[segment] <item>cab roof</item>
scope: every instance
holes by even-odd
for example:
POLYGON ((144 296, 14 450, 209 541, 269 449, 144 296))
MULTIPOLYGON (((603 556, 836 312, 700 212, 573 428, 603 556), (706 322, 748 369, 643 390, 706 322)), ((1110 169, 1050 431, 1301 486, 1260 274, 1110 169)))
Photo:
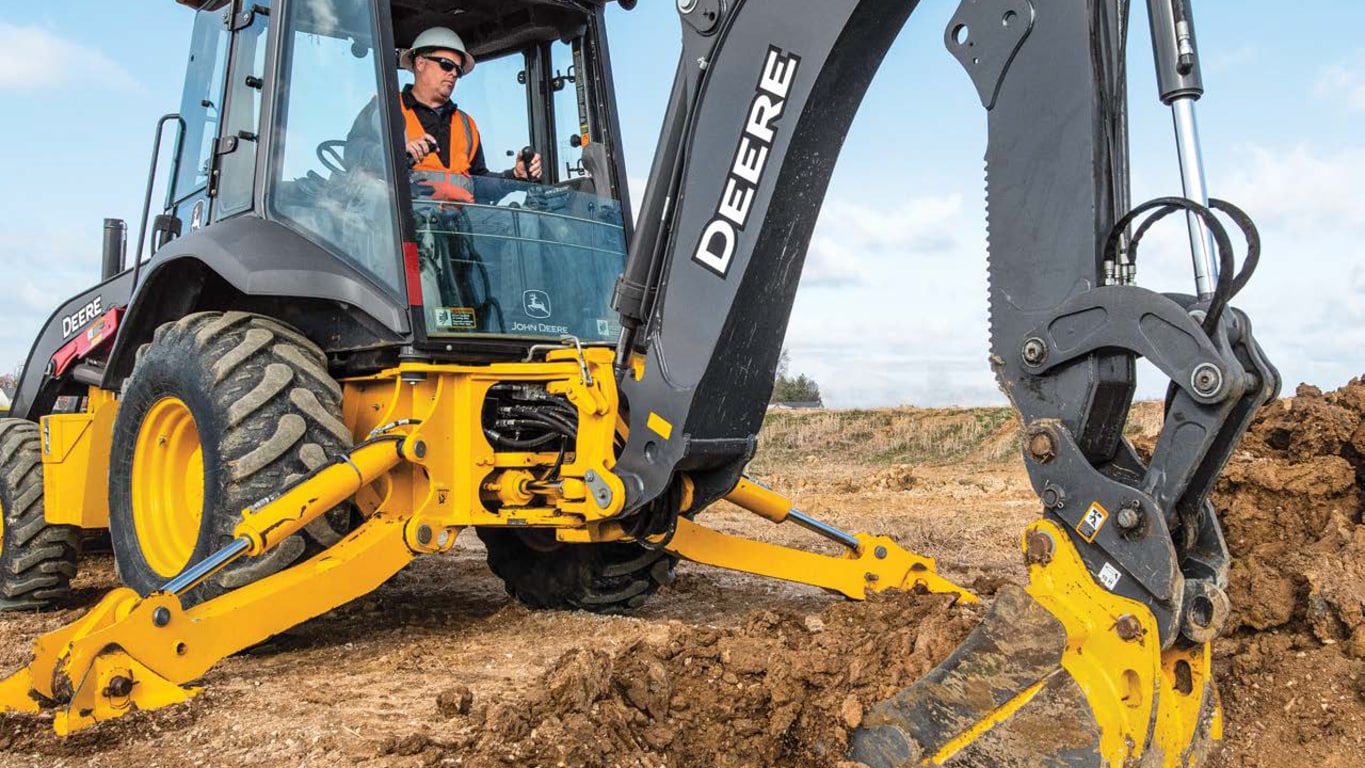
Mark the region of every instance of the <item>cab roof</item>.
MULTIPOLYGON (((420 32, 434 26, 448 27, 459 33, 476 57, 486 57, 541 40, 568 39, 579 35, 586 24, 587 14, 614 0, 391 0, 395 44, 400 48, 407 48, 420 32)), ((180 4, 202 11, 216 11, 228 5, 229 0, 175 0, 180 4)), ((346 25, 337 25, 333 19, 332 30, 341 31, 346 25)))

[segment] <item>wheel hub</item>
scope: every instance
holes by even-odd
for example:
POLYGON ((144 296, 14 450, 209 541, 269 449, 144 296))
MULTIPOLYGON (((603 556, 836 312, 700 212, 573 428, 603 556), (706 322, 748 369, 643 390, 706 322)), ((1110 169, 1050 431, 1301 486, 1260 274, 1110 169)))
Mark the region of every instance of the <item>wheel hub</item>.
POLYGON ((139 548, 148 565, 158 574, 167 578, 175 577, 188 565, 196 547, 203 521, 204 485, 204 469, 202 447, 194 418, 187 405, 180 398, 166 397, 155 403, 143 419, 136 441, 131 480, 132 515, 139 548))

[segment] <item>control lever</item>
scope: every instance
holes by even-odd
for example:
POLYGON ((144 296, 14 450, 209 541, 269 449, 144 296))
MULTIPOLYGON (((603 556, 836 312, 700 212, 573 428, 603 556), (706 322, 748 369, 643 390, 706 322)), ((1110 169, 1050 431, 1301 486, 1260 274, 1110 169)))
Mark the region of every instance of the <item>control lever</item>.
POLYGON ((532 162, 537 154, 532 146, 528 145, 522 149, 518 155, 518 159, 526 170, 527 180, 534 182, 540 182, 540 175, 532 176, 530 170, 532 162))
MULTIPOLYGON (((416 158, 410 153, 405 153, 408 161, 408 168, 412 169, 418 164, 419 160, 416 158)), ((439 153, 440 151, 439 144, 434 140, 428 142, 430 149, 430 153, 439 153)))

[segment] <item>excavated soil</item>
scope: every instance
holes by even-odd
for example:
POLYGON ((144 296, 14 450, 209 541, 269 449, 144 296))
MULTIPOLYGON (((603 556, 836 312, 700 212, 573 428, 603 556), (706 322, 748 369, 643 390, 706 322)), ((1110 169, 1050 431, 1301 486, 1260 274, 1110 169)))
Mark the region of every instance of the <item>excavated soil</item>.
MULTIPOLYGON (((683 563, 676 583, 628 618, 530 611, 510 602, 484 565, 482 548, 471 534, 451 556, 419 560, 378 591, 217 665, 203 680, 205 691, 186 705, 124 717, 61 741, 50 733, 50 720, 0 715, 0 766, 526 766, 839 766, 848 735, 869 705, 913 681, 947 655, 979 619, 981 611, 936 595, 888 594, 858 605, 813 590, 683 563)), ((1230 584, 1237 629, 1216 645, 1216 668, 1226 713, 1226 738, 1213 767, 1333 768, 1365 765, 1365 530, 1361 517, 1362 457, 1365 453, 1365 386, 1355 383, 1329 396, 1308 388, 1266 410, 1229 466, 1215 496, 1236 561, 1230 584)), ((755 470, 809 513, 844 527, 888 533, 908 548, 937 556, 941 572, 985 595, 1025 577, 1016 539, 1038 507, 1015 452, 1017 426, 1001 408, 945 411, 901 410, 781 415, 771 420, 755 470)), ((55 613, 0 616, 0 672, 26 662, 33 637, 72 620, 114 581, 107 555, 84 561, 72 605, 55 613)), ((803 531, 772 526, 724 504, 703 519, 723 530, 832 552, 803 531)), ((1136 437, 1160 427, 1158 406, 1144 405, 1134 415, 1136 437)))
POLYGON ((1263 411, 1225 471, 1215 494, 1233 561, 1229 587, 1237 632, 1217 646, 1220 679, 1228 718, 1228 737, 1222 763, 1231 766, 1365 766, 1365 524, 1362 520, 1362 484, 1365 479, 1365 383, 1356 380, 1330 395, 1308 385, 1263 411))

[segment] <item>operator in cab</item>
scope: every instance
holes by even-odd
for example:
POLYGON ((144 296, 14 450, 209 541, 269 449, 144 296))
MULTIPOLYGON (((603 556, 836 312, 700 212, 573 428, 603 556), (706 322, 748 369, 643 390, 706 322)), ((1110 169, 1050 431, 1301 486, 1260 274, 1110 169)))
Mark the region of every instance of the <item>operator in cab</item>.
MULTIPOLYGON (((415 81, 400 94, 400 105, 404 121, 405 150, 419 190, 438 200, 456 202, 474 202, 474 177, 492 176, 528 181, 538 179, 541 173, 541 156, 536 152, 528 165, 519 154, 515 168, 496 174, 489 171, 476 121, 451 100, 458 79, 471 75, 475 67, 475 60, 458 34, 445 27, 433 27, 419 34, 410 48, 400 55, 399 66, 412 72, 415 81)), ((356 119, 347 137, 346 160, 350 167, 379 164, 373 153, 381 151, 376 138, 380 135, 376 102, 371 102, 356 119)))

